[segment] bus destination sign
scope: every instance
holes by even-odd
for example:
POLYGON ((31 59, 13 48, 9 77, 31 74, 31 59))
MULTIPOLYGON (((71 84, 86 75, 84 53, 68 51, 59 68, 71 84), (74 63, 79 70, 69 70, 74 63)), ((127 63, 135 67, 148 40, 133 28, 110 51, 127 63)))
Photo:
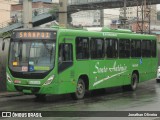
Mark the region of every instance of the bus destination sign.
POLYGON ((35 31, 26 31, 24 32, 16 32, 16 38, 25 39, 53 39, 53 36, 55 39, 56 33, 57 32, 47 32, 37 31, 39 32, 35 31))

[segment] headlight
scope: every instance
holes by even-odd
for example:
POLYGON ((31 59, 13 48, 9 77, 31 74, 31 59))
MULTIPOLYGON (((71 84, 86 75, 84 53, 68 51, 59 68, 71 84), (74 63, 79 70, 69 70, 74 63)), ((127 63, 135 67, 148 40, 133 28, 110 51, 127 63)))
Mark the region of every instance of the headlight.
POLYGON ((53 82, 54 76, 54 75, 50 77, 49 78, 44 84, 45 85, 47 85, 51 84, 52 80, 53 82))
POLYGON ((13 82, 10 77, 8 73, 6 75, 8 82, 12 83, 13 82))

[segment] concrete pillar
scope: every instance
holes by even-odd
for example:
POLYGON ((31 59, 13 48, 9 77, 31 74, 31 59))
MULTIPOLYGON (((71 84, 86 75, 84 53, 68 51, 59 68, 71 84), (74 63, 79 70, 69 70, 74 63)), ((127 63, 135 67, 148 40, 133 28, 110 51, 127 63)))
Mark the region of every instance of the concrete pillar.
POLYGON ((103 27, 104 27, 104 9, 100 10, 100 26, 103 27))
POLYGON ((122 28, 126 29, 126 24, 127 16, 126 18, 127 10, 126 4, 128 4, 126 2, 128 1, 124 0, 124 9, 123 7, 124 13, 124 17, 123 15, 124 19, 123 17, 124 27, 122 28))
POLYGON ((68 0, 59 0, 60 7, 59 8, 59 25, 65 27, 67 27, 67 10, 68 0))
POLYGON ((32 0, 23 0, 23 20, 24 28, 32 28, 32 0))

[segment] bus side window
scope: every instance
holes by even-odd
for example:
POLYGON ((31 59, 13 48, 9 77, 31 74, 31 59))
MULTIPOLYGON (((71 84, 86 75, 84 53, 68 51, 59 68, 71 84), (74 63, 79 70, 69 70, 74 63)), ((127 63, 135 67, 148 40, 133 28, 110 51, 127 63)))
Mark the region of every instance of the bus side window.
POLYGON ((142 57, 151 57, 151 41, 147 40, 143 40, 142 43, 142 57))
POLYGON ((91 56, 92 59, 100 59, 104 58, 104 42, 103 38, 91 38, 90 42, 91 56))
POLYGON ((152 57, 156 57, 157 52, 156 54, 157 45, 156 47, 156 41, 152 40, 151 46, 152 52, 151 50, 152 57))
POLYGON ((65 43, 67 44, 60 44, 59 47, 58 60, 59 68, 58 66, 58 71, 59 73, 65 70, 73 65, 73 49, 72 44, 65 43))
POLYGON ((106 57, 109 58, 117 58, 118 56, 118 41, 115 39, 106 39, 105 43, 105 47, 106 51, 105 49, 106 53, 106 57))
POLYGON ((89 38, 81 37, 77 37, 76 40, 76 59, 80 60, 83 59, 89 59, 89 38))
POLYGON ((65 61, 70 62, 68 61, 73 61, 72 50, 72 45, 70 44, 60 44, 59 47, 59 62, 64 62, 65 61))
POLYGON ((119 58, 129 58, 130 56, 130 40, 128 39, 120 39, 119 42, 119 58))

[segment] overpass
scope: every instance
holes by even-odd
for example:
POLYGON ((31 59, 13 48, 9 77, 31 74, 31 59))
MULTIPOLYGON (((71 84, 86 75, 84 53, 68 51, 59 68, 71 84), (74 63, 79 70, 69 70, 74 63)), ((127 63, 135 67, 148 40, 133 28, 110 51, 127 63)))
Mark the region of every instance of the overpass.
MULTIPOLYGON (((41 25, 48 22, 53 21, 53 19, 55 19, 52 15, 47 12, 50 10, 47 10, 47 11, 43 9, 44 10, 43 12, 40 8, 38 11, 39 14, 36 16, 34 16, 32 17, 33 27, 41 25)), ((10 31, 14 30, 14 29, 23 27, 23 24, 22 19, 18 19, 18 22, 11 23, 10 21, 5 22, 0 24, 0 35, 4 33, 6 33, 6 34, 10 33, 10 31)))
MULTIPOLYGON (((68 13, 73 13, 83 10, 91 10, 100 9, 115 8, 120 8, 124 6, 124 0, 68 0, 68 13)), ((140 5, 142 4, 142 0, 126 0, 127 2, 126 1, 126 6, 129 7, 140 5)), ((146 3, 149 4, 160 4, 160 0, 146 0, 146 3)))

